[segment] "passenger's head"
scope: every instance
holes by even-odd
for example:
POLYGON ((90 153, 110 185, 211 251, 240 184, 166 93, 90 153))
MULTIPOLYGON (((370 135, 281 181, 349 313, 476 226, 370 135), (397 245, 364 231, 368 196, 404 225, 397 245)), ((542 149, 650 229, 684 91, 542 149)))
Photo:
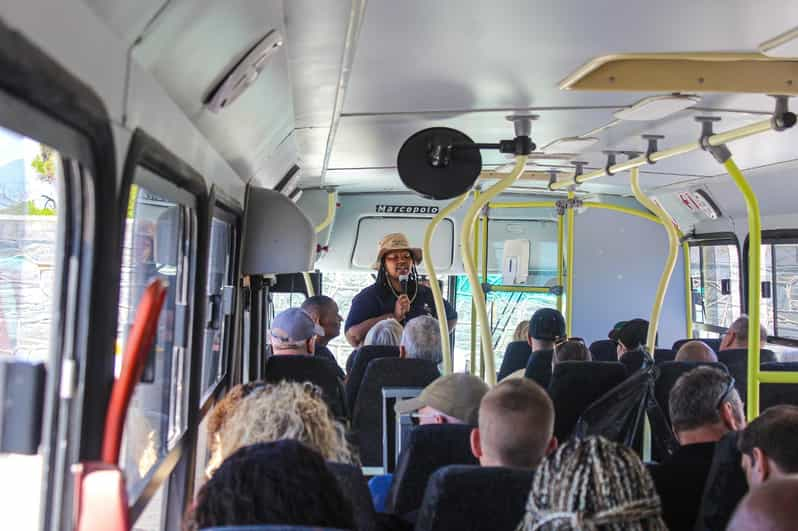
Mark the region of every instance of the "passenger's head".
POLYGON ((583 439, 573 439, 543 460, 535 472, 522 525, 525 531, 581 531, 585 530, 618 531, 667 531, 661 516, 661 504, 650 475, 636 454, 628 448, 600 437, 591 436, 583 439))
MULTIPOLYGON (((749 319, 747 315, 742 315, 732 323, 721 341, 720 350, 748 348, 748 333, 749 319)), ((762 345, 767 341, 767 331, 765 327, 760 324, 760 341, 762 345)))
POLYGON ((700 366, 680 376, 671 391, 669 398, 669 409, 673 430, 681 445, 703 442, 716 442, 730 430, 735 431, 746 426, 741 399, 734 385, 734 380, 729 374, 718 368, 707 366, 700 366))
POLYGON ((523 320, 518 323, 515 329, 513 335, 513 341, 528 341, 529 320, 523 320))
POLYGON ((442 424, 446 423, 465 424, 476 426, 481 400, 489 388, 482 380, 475 376, 463 373, 453 373, 438 378, 423 389, 417 397, 395 403, 395 411, 400 414, 415 412, 418 419, 418 424, 442 424))
POLYGON ((617 341, 617 336, 620 331, 627 322, 628 321, 619 321, 614 324, 612 329, 608 332, 608 338, 614 341, 617 341))
POLYGON ((648 321, 644 319, 632 319, 624 324, 617 333, 615 338, 618 343, 617 352, 619 357, 628 352, 639 350, 646 346, 647 337, 649 325, 648 321))
POLYGON ((379 270, 381 275, 385 275, 387 278, 396 279, 401 275, 409 275, 415 271, 415 264, 421 263, 422 257, 422 249, 411 247, 409 241, 405 235, 401 233, 391 233, 382 238, 378 243, 378 248, 377 259, 372 268, 379 270))
POLYGON ((704 362, 714 363, 718 361, 715 352, 705 342, 698 340, 685 342, 679 349, 675 357, 675 361, 704 362))
POLYGON ((798 473, 798 407, 791 405, 779 405, 766 409, 760 416, 755 419, 739 434, 738 447, 742 454, 742 465, 750 486, 756 485, 770 479, 798 473))
POLYGON ((528 341, 533 351, 542 350, 553 350, 554 342, 565 335, 565 321, 563 316, 558 310, 551 308, 540 308, 532 316, 529 323, 528 334, 528 341))
POLYGON ((592 356, 589 350, 581 338, 570 338, 561 342, 555 342, 554 353, 552 360, 552 367, 561 362, 570 361, 592 361, 592 356))
POLYGON ((193 505, 187 515, 184 528, 191 531, 218 526, 272 525, 289 525, 354 529, 352 508, 320 454, 296 441, 284 440, 257 444, 240 448, 227 459, 199 491, 193 505))
POLYGON ((532 380, 525 378, 513 378, 500 383, 483 397, 479 412, 479 428, 472 431, 471 438, 472 451, 483 466, 501 466, 517 468, 534 468, 546 454, 554 450, 558 443, 553 435, 554 423, 554 410, 552 402, 545 390, 532 380))
POLYGON ((791 476, 789 477, 777 478, 755 487, 744 497, 736 509, 726 530, 735 531, 766 530, 771 531, 791 531, 795 529, 798 521, 798 477, 791 476))
POLYGON ((309 314, 300 308, 290 308, 276 315, 271 324, 270 333, 270 343, 272 347, 272 354, 277 355, 300 354, 314 354, 316 337, 324 335, 324 330, 312 320, 309 314))
POLYGON ((263 382, 250 382, 243 384, 239 384, 235 386, 220 400, 215 405, 208 415, 207 425, 208 443, 208 448, 212 454, 216 452, 220 442, 220 438, 224 428, 225 424, 235 411, 241 401, 246 397, 255 389, 264 385, 263 382))
POLYGON ((300 307, 311 316, 312 320, 322 327, 325 335, 317 337, 316 344, 326 346, 329 342, 340 334, 340 329, 342 320, 337 303, 332 298, 322 295, 308 297, 300 307))
POLYGON ((256 389, 239 403, 236 409, 226 422, 220 437, 219 450, 208 465, 211 471, 223 460, 241 447, 253 444, 284 439, 297 440, 320 452, 325 459, 338 462, 351 463, 356 461, 345 438, 345 428, 339 421, 335 420, 323 399, 321 389, 310 383, 282 382, 278 384, 268 384, 256 389))
POLYGON ((365 337, 363 344, 365 346, 375 345, 392 346, 399 346, 402 338, 403 328, 399 322, 392 318, 377 322, 368 332, 365 337))
POLYGON ((440 332, 438 322, 435 318, 426 315, 422 315, 412 319, 405 325, 400 343, 400 354, 401 358, 420 359, 431 361, 437 364, 442 361, 442 352, 440 332))

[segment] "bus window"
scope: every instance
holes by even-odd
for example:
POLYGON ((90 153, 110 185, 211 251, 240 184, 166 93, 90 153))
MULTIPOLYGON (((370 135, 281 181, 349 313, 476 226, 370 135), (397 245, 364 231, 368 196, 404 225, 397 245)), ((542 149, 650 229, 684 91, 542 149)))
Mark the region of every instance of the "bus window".
POLYGON ((189 363, 187 356, 191 334, 191 309, 189 304, 193 281, 192 264, 195 258, 196 234, 196 215, 194 210, 174 198, 180 194, 170 192, 172 187, 140 165, 135 171, 134 184, 131 189, 125 230, 117 336, 117 374, 121 367, 121 353, 134 318, 137 303, 147 284, 155 277, 167 282, 167 296, 159 321, 155 341, 140 382, 137 386, 131 401, 126 420, 123 451, 120 463, 125 471, 130 499, 136 500, 149 479, 148 475, 177 443, 187 426, 188 373, 189 363))
POLYGON ((740 273, 740 259, 736 243, 725 241, 696 242, 690 245, 690 267, 693 310, 692 314, 694 333, 697 337, 715 338, 720 337, 730 325, 742 312, 740 293, 741 280, 740 273))
POLYGON ((763 296, 761 302, 761 322, 767 328, 769 336, 782 339, 798 340, 798 243, 773 240, 762 244, 761 267, 761 282, 770 284, 770 290, 763 289, 763 296))
MULTIPOLYGON (((33 362, 48 363, 51 349, 55 341, 53 322, 53 303, 58 297, 58 286, 55 281, 59 257, 63 256, 66 243, 59 236, 64 217, 62 208, 64 177, 60 155, 57 151, 35 140, 0 127, 0 250, 0 356, 19 358, 33 362)), ((10 529, 38 529, 43 459, 42 453, 33 455, 0 454, 0 512, 4 526, 10 529)))

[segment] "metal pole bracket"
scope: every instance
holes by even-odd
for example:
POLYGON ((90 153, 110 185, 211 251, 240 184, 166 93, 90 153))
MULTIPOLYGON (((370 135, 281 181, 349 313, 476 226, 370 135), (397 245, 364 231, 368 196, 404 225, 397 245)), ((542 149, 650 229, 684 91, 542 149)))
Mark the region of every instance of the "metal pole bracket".
POLYGON ((650 164, 655 164, 656 162, 651 159, 651 154, 658 152, 658 141, 664 139, 665 135, 646 134, 641 137, 648 142, 647 147, 645 155, 646 161, 650 164))
POLYGON ((721 117, 709 116, 699 116, 694 119, 700 123, 702 127, 699 142, 701 149, 708 152, 714 157, 716 161, 722 164, 726 162, 731 157, 731 153, 725 144, 717 146, 712 146, 709 142, 710 137, 714 135, 713 128, 713 124, 721 120, 721 117))

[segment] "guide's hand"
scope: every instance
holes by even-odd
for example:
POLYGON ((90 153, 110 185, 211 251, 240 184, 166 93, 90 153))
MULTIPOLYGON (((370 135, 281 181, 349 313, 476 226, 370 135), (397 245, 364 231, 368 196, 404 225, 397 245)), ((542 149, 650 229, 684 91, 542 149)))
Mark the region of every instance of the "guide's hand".
POLYGON ((410 309, 410 299, 406 294, 402 294, 397 298, 394 309, 394 318, 398 321, 403 321, 406 315, 410 309))

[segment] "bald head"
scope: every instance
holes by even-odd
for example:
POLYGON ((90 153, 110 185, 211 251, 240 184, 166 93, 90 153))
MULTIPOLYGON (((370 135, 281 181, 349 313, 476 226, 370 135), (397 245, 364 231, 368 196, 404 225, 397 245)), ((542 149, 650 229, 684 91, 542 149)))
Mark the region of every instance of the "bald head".
POLYGON ((739 505, 732 518, 727 531, 764 530, 771 531, 785 531, 794 530, 798 519, 798 506, 795 502, 798 498, 798 477, 792 476, 778 479, 774 479, 752 489, 739 505))
POLYGON ((696 339, 695 341, 689 341, 683 344, 678 351, 675 358, 676 361, 701 362, 706 362, 713 363, 718 361, 715 352, 705 343, 696 339))
MULTIPOLYGON (((749 319, 747 315, 742 315, 732 323, 721 341, 720 350, 748 348, 748 333, 749 319)), ((767 342, 767 331, 765 327, 760 324, 760 341, 762 345, 767 342)))
POLYGON ((479 428, 472 432, 472 451, 483 466, 501 466, 517 468, 534 468, 548 452, 556 448, 556 442, 553 438, 554 420, 554 410, 552 402, 545 390, 532 380, 525 378, 503 380, 482 398, 479 414, 479 428))

